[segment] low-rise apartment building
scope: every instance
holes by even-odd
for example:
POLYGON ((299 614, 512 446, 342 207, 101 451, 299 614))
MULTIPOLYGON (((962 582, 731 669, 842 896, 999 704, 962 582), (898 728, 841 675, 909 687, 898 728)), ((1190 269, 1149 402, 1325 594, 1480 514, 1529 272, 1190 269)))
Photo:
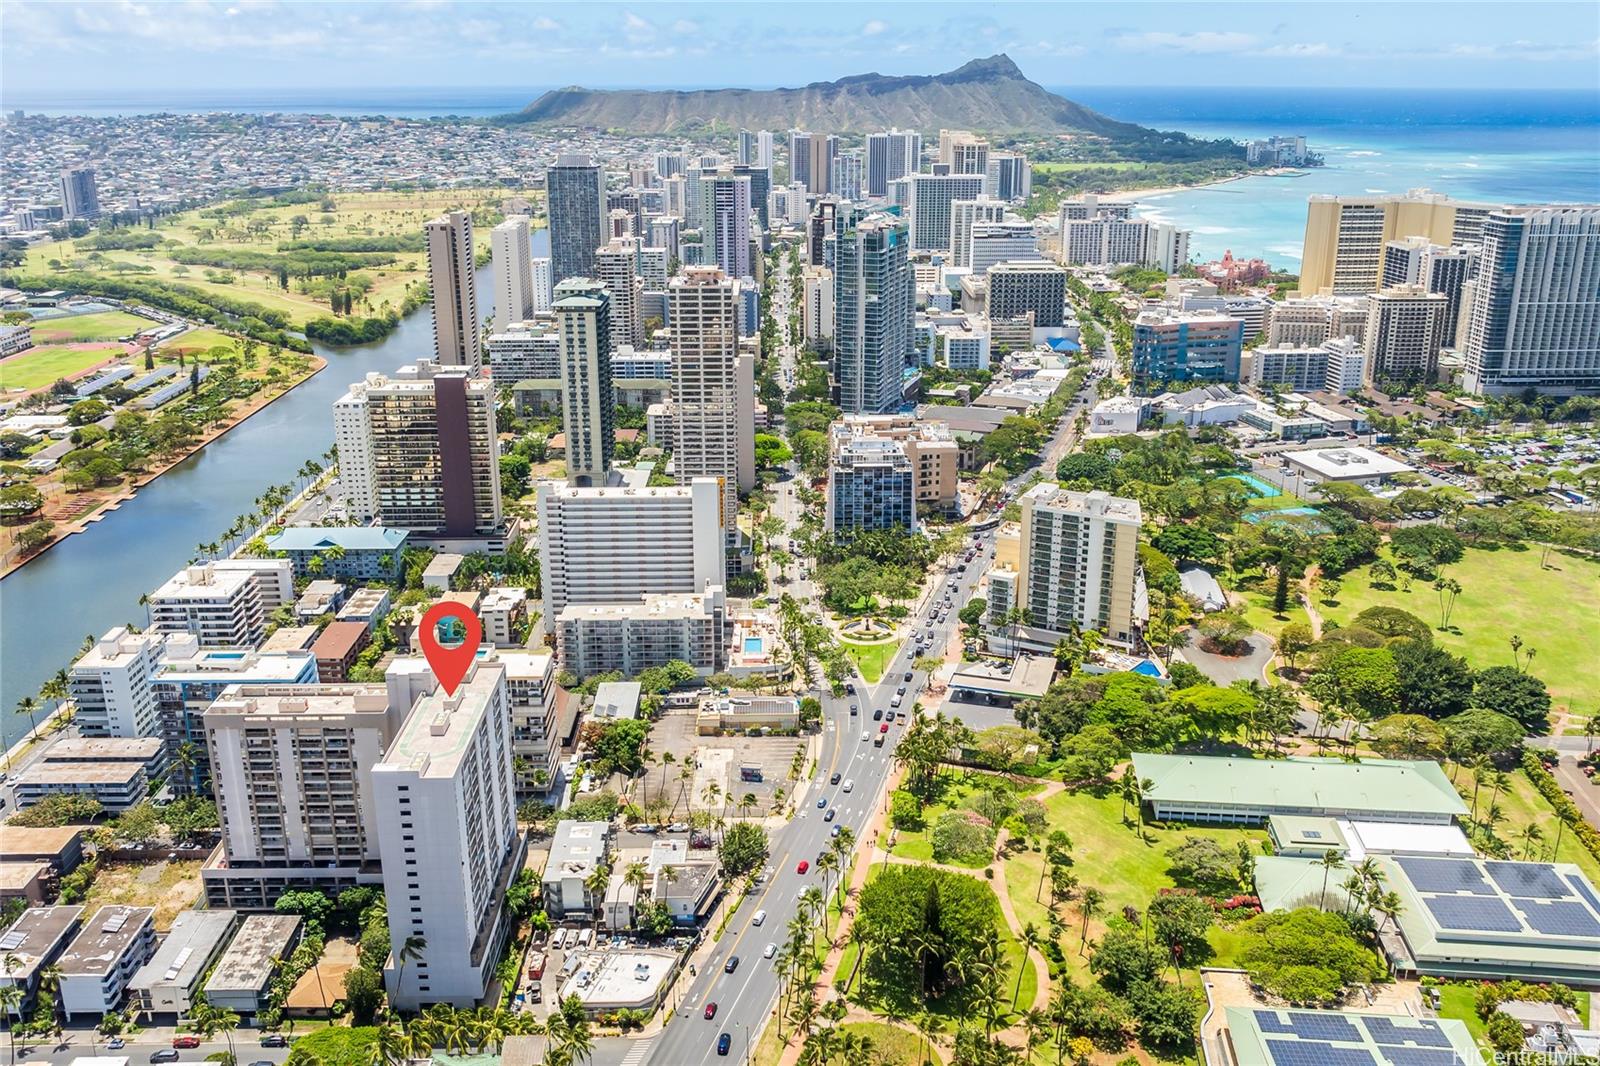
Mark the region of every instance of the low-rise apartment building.
POLYGON ((58 1002, 68 1023, 76 1018, 96 1019, 121 1008, 131 981, 155 950, 154 908, 108 905, 101 908, 82 928, 56 963, 59 970, 58 1002))

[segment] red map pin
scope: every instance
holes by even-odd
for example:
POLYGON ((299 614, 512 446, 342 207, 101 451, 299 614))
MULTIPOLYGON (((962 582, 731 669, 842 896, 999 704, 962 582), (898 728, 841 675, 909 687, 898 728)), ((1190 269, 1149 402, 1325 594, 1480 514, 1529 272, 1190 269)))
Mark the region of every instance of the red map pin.
POLYGON ((459 602, 443 601, 428 609, 421 620, 419 638, 426 660, 449 697, 461 683, 473 661, 482 639, 481 623, 474 613, 459 602), (438 634, 439 626, 447 619, 455 619, 464 630, 464 636, 460 644, 448 645, 440 643, 438 634))

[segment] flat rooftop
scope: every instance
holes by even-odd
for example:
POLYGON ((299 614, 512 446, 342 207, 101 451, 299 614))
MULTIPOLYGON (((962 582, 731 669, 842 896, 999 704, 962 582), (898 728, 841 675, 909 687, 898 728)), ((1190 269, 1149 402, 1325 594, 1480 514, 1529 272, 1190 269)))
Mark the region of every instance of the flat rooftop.
POLYGON ((219 944, 226 940, 238 917, 238 912, 231 910, 187 910, 178 914, 171 929, 148 962, 137 972, 130 983, 131 989, 146 989, 165 984, 188 989, 197 981, 214 955, 219 944))
POLYGON ((452 777, 505 675, 505 666, 493 660, 478 660, 452 695, 447 696, 441 686, 418 698, 384 756, 381 765, 412 769, 425 777, 452 777))
POLYGON ((638 682, 605 682, 596 687, 592 714, 596 717, 616 719, 633 719, 638 717, 643 686, 638 682))
POLYGON ((982 661, 962 664, 950 678, 950 687, 990 693, 1037 698, 1045 694, 1055 674, 1056 664, 1052 657, 1022 655, 1011 661, 1002 662, 982 661))
POLYGON ((1281 1010, 1265 1008, 1226 1007, 1227 1037, 1240 1066, 1415 1066, 1475 1066, 1483 1060, 1464 1022, 1452 1019, 1425 1019, 1408 1016, 1334 1011, 1281 1010))
POLYGON ((1352 447, 1348 448, 1312 449, 1287 452, 1283 455, 1286 460, 1326 479, 1343 480, 1367 477, 1385 477, 1414 470, 1409 465, 1366 448, 1352 447))
POLYGON ((562 985, 560 995, 564 999, 575 994, 590 1011, 622 1009, 652 1002, 677 963, 677 955, 667 951, 639 950, 589 952, 569 979, 562 985))
POLYGON ((44 758, 51 762, 102 761, 125 761, 146 762, 158 756, 163 750, 163 740, 156 737, 100 738, 68 737, 57 741, 46 750, 44 758))
POLYGON ((272 959, 283 958, 301 926, 301 918, 295 915, 255 914, 246 917, 232 941, 220 957, 205 986, 206 993, 229 992, 259 992, 269 985, 275 971, 272 959))
POLYGON ((301 722, 314 726, 323 720, 343 720, 352 715, 385 716, 390 710, 389 694, 386 685, 349 683, 333 685, 231 685, 205 710, 206 718, 255 718, 265 720, 280 720, 277 724, 295 724, 301 722))
POLYGON ((50 863, 41 859, 13 860, 7 858, 0 861, 0 893, 13 895, 22 893, 34 882, 48 875, 51 869, 50 863))
POLYGON ((1302 757, 1272 760, 1238 757, 1215 757, 1135 753, 1133 759, 1137 775, 1155 782, 1145 796, 1152 801, 1174 803, 1194 802, 1249 807, 1282 808, 1287 811, 1324 809, 1349 811, 1402 812, 1440 816, 1465 816, 1469 810, 1436 762, 1368 759, 1353 763, 1341 759, 1302 757))
POLYGON ((16 774, 13 780, 19 786, 48 785, 130 785, 146 774, 143 763, 119 761, 67 761, 59 762, 45 761, 16 774))
POLYGON ((63 906, 29 907, 0 937, 0 956, 15 957, 20 963, 9 975, 15 981, 28 982, 47 956, 71 933, 83 914, 84 906, 63 906))
POLYGON ((108 972, 139 938, 144 928, 153 922, 154 909, 111 905, 103 907, 83 926, 66 951, 57 961, 64 975, 98 976, 108 972))
POLYGON ((12 859, 23 858, 54 858, 69 847, 88 827, 78 826, 43 827, 39 828, 20 826, 7 822, 0 824, 0 854, 12 859))
POLYGON ((544 874, 545 880, 569 877, 587 877, 605 855, 610 826, 608 822, 564 820, 558 823, 552 839, 544 874))

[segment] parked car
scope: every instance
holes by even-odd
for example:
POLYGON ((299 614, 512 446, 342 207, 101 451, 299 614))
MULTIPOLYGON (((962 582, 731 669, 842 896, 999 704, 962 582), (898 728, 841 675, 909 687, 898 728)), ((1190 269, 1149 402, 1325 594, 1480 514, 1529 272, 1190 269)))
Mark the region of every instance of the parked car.
POLYGON ((109 1050, 119 1050, 125 1047, 125 1041, 120 1037, 113 1037, 106 1045, 109 1050))
POLYGON ((171 1043, 174 1049, 194 1049, 200 1047, 201 1041, 197 1035, 185 1034, 174 1037, 171 1043))
POLYGON ((149 1057, 150 1063, 170 1063, 179 1061, 179 1055, 177 1051, 168 1047, 167 1049, 160 1049, 152 1053, 149 1057))
POLYGON ((273 1033, 264 1035, 260 1041, 260 1046, 271 1048, 282 1048, 288 1046, 288 1039, 282 1034, 273 1033))

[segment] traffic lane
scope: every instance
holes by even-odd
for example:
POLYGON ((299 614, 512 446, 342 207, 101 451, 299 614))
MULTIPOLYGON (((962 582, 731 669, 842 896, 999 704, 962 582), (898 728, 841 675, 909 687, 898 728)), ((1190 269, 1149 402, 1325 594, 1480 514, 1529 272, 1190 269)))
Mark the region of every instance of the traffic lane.
MULTIPOLYGON (((171 1049, 171 1038, 134 1035, 123 1037, 125 1047, 118 1050, 107 1047, 109 1039, 87 1029, 67 1029, 62 1042, 46 1045, 18 1045, 15 1050, 16 1060, 37 1065, 48 1063, 57 1066, 69 1066, 75 1060, 87 1057, 127 1056, 131 1063, 145 1063, 156 1050, 171 1049)), ((235 1036, 233 1051, 241 1065, 259 1062, 283 1063, 287 1058, 290 1048, 264 1048, 242 1032, 235 1036)), ((198 1048, 178 1050, 177 1064, 199 1064, 207 1061, 210 1057, 230 1050, 226 1040, 203 1042, 198 1048)))

